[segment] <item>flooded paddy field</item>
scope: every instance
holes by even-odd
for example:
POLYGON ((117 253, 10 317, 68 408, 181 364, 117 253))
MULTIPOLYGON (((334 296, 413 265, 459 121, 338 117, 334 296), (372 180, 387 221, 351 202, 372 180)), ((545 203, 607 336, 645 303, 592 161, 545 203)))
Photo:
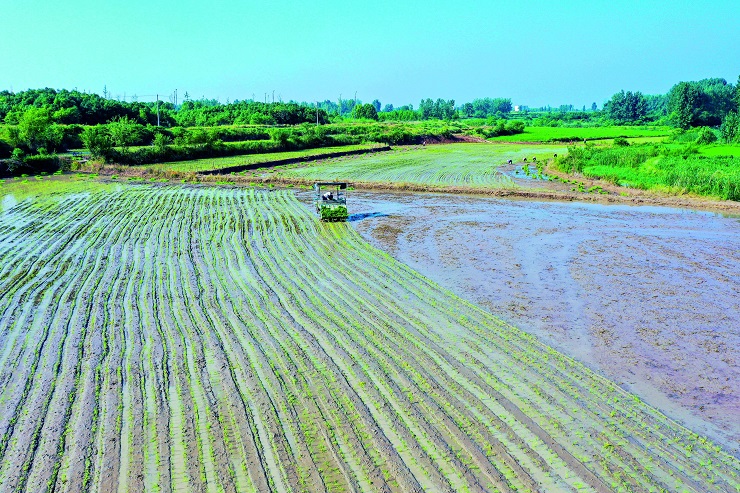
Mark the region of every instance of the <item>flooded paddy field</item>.
MULTIPOLYGON (((737 491, 740 461, 713 442, 675 422, 641 399, 529 334, 460 297, 365 241, 351 224, 371 225, 377 218, 392 221, 405 206, 423 211, 425 195, 395 206, 388 218, 355 215, 353 223, 321 223, 288 190, 264 191, 229 187, 28 183, 7 188, 0 218, 0 491, 321 491, 334 492, 507 491, 666 491, 737 491)), ((460 246, 457 252, 485 268, 486 262, 460 246)), ((454 242, 438 235, 426 245, 454 242)), ((378 211, 370 196, 366 210, 378 211)))
POLYGON ((611 379, 696 432, 710 436, 736 456, 740 450, 740 369, 739 364, 740 332, 740 218, 676 208, 544 202, 430 194, 355 193, 351 198, 352 225, 370 242, 442 286, 492 312, 611 379))

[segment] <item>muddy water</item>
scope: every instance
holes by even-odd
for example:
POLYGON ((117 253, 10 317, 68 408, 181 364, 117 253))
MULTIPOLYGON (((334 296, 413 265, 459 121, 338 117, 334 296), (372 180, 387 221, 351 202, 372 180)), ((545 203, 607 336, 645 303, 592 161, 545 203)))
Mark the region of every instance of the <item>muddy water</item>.
POLYGON ((356 193, 351 198, 352 225, 371 243, 464 298, 474 302, 590 366, 696 432, 707 435, 736 455, 740 452, 740 219, 710 213, 668 208, 524 201, 428 194, 356 193))

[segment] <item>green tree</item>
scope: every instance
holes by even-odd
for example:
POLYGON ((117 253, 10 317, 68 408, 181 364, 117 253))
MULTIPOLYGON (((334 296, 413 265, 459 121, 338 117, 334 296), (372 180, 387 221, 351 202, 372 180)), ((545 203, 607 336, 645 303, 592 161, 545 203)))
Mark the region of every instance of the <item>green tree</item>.
POLYGON ((108 124, 108 129, 111 138, 114 145, 121 148, 121 152, 125 154, 128 151, 128 147, 136 141, 137 133, 136 122, 124 116, 115 119, 108 124))
POLYGON ((669 93, 668 110, 670 119, 674 125, 685 130, 689 128, 697 123, 700 110, 701 100, 701 94, 697 87, 688 82, 681 82, 673 87, 669 93))
POLYGON ((513 108, 511 102, 511 98, 479 98, 472 101, 474 113, 473 115, 477 118, 484 118, 493 117, 500 118, 504 117, 511 112, 513 108))
POLYGON ((39 148, 47 146, 47 137, 46 133, 51 125, 51 116, 48 108, 42 108, 30 107, 19 118, 17 129, 17 142, 15 142, 15 147, 25 146, 32 152, 37 152, 39 148))
POLYGON ((720 133, 723 141, 727 143, 732 143, 740 140, 740 117, 737 112, 729 112, 726 116, 720 128, 720 133))
POLYGON ((86 127, 80 136, 84 146, 91 154, 94 159, 107 159, 111 154, 113 146, 110 136, 106 128, 101 125, 86 127))
POLYGON ((372 103, 368 103, 366 104, 361 104, 354 107, 352 111, 353 118, 365 119, 378 120, 379 118, 376 108, 372 103))
POLYGON ((673 124, 684 129, 696 126, 719 126, 727 114, 736 108, 736 103, 733 99, 737 93, 737 89, 722 78, 710 78, 694 82, 681 82, 672 87, 667 96, 668 102, 668 114, 673 124))
POLYGON ((373 100, 372 104, 374 107, 376 111, 376 113, 379 113, 381 111, 381 107, 382 107, 381 103, 378 99, 374 99, 376 100, 373 100))
POLYGON ((708 127, 702 127, 697 138, 695 142, 700 145, 705 145, 710 144, 717 141, 717 137, 713 130, 708 127))
POLYGON ((700 80, 696 84, 703 95, 701 99, 702 104, 699 115, 700 120, 698 124, 708 126, 719 126, 729 111, 736 109, 736 105, 733 99, 735 95, 735 88, 732 84, 728 84, 724 78, 712 78, 700 80))
POLYGON ((666 94, 662 94, 660 95, 646 95, 647 106, 648 116, 653 119, 657 119, 663 117, 667 115, 667 109, 668 99, 666 94))
POLYGON ((56 122, 64 124, 74 124, 80 122, 80 110, 75 106, 60 109, 56 111, 52 114, 52 119, 56 122))
MULTIPOLYGON (((190 131, 187 135, 187 144, 203 148, 208 148, 214 146, 216 141, 216 138, 214 134, 202 128, 197 128, 190 131)), ((283 145, 287 142, 289 135, 287 131, 283 129, 271 129, 270 133, 272 140, 279 142, 283 145)))
POLYGON ((171 138, 166 135, 161 133, 157 133, 154 137, 152 144, 158 154, 164 154, 167 150, 168 146, 171 142, 171 138))
POLYGON ((646 117, 648 108, 647 101, 643 94, 638 91, 633 93, 629 91, 622 90, 618 93, 614 94, 610 100, 605 104, 604 109, 608 117, 618 123, 633 123, 642 121, 646 117))

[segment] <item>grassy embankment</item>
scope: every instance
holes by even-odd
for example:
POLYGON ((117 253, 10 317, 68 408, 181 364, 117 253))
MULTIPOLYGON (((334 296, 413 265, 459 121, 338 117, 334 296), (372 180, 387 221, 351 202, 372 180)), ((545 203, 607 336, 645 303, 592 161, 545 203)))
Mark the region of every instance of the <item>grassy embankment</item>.
POLYGON ((677 195, 687 193, 729 200, 740 200, 740 161, 732 157, 740 154, 740 146, 706 146, 700 147, 671 145, 667 146, 649 144, 621 147, 597 148, 588 146, 570 148, 567 155, 556 160, 554 164, 555 168, 568 173, 580 173, 589 178, 602 179, 621 186, 657 191, 677 195))

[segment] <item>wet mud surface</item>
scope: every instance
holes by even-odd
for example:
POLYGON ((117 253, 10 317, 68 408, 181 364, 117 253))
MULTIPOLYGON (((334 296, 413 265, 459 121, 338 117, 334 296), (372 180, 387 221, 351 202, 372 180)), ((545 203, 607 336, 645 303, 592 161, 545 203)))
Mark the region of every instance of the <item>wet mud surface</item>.
POLYGON ((448 289, 529 332, 614 381, 690 429, 711 438, 736 456, 740 453, 740 367, 740 218, 676 208, 551 202, 429 194, 356 192, 351 198, 350 221, 367 240, 448 289))

